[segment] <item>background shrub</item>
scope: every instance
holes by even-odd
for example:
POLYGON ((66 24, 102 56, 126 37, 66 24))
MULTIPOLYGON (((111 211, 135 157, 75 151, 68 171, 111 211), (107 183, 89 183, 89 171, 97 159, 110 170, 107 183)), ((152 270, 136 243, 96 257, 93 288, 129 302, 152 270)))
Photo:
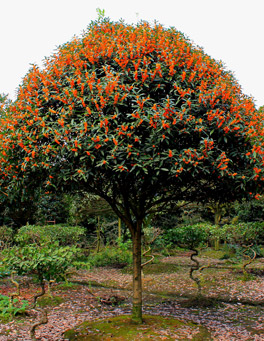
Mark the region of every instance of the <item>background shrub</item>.
POLYGON ((21 245, 21 246, 29 244, 40 244, 48 242, 49 243, 54 242, 58 242, 60 246, 75 245, 85 240, 85 230, 83 227, 75 226, 71 226, 60 224, 56 225, 46 225, 42 226, 36 225, 27 225, 19 229, 15 237, 15 241, 21 245))
POLYGON ((13 229, 4 225, 2 226, 0 226, 0 250, 8 247, 12 245, 14 236, 13 229))
POLYGON ((247 245, 251 244, 256 245, 264 245, 264 222, 246 222, 248 223, 226 224, 222 226, 212 225, 208 226, 209 238, 219 238, 223 242, 233 245, 247 245))
POLYGON ((180 246, 186 248, 192 248, 197 247, 201 244, 206 243, 208 240, 208 224, 204 223, 200 223, 192 225, 187 225, 168 230, 164 235, 164 237, 169 247, 180 246))
POLYGON ((110 266, 122 267, 128 264, 132 264, 132 252, 125 247, 113 247, 107 246, 98 253, 91 254, 87 259, 90 264, 97 267, 110 266))

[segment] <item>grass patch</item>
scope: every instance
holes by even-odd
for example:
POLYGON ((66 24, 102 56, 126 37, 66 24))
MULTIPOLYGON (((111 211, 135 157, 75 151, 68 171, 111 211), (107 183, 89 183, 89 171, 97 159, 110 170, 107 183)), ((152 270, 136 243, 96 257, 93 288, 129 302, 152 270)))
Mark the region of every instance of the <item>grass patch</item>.
POLYGON ((180 268, 179 266, 175 264, 163 263, 158 263, 156 264, 149 264, 146 266, 145 266, 143 270, 145 274, 154 274, 167 273, 167 274, 179 272, 180 268))
POLYGON ((244 282, 256 280, 256 276, 253 274, 245 272, 241 272, 243 273, 238 273, 236 277, 236 279, 244 282))
POLYGON ((94 287, 99 288, 111 288, 114 286, 107 284, 109 283, 100 283, 96 281, 92 280, 84 281, 83 279, 82 281, 74 280, 73 283, 74 284, 77 286, 75 287, 80 286, 88 286, 90 288, 94 287))
MULTIPOLYGON (((182 268, 178 265, 169 263, 158 263, 154 264, 150 263, 151 264, 146 265, 143 269, 144 274, 156 274, 167 273, 167 274, 179 272, 181 269, 182 268)), ((127 273, 131 274, 132 272, 132 267, 130 266, 128 266, 123 269, 122 268, 122 273, 127 273)))
POLYGON ((70 282, 64 282, 62 283, 61 283, 57 285, 56 286, 56 290, 62 290, 77 289, 79 286, 80 288, 80 283, 70 282))
POLYGON ((218 260, 225 259, 226 252, 223 250, 215 250, 211 248, 207 248, 206 250, 201 251, 200 256, 212 259, 216 259, 218 260))
POLYGON ((175 337, 181 336, 181 340, 193 340, 198 341, 207 340, 211 340, 211 336, 209 332, 205 327, 189 322, 185 322, 179 321, 173 318, 166 318, 158 316, 148 316, 143 316, 144 320, 143 324, 134 324, 129 316, 121 316, 109 318, 104 320, 88 321, 81 324, 73 329, 69 330, 64 333, 64 337, 68 340, 73 341, 92 341, 121 340, 128 340, 132 341, 137 340, 165 340, 175 340, 175 337), (191 338, 188 336, 190 332, 193 332, 193 337, 191 338))

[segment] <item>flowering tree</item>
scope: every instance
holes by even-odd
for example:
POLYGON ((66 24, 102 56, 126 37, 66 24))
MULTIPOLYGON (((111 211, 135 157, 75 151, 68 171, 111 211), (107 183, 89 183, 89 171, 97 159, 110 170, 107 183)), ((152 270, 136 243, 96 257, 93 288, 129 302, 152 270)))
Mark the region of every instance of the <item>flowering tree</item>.
POLYGON ((215 61, 194 45, 179 32, 172 28, 166 29, 159 25, 153 27, 147 23, 130 26, 120 22, 114 23, 104 19, 90 24, 84 35, 60 46, 55 54, 47 59, 43 70, 34 65, 24 79, 15 102, 9 109, 12 114, 2 120, 1 158, 2 192, 10 193, 16 188, 31 188, 36 185, 46 187, 46 191, 76 189, 93 193, 105 199, 130 230, 133 242, 133 320, 142 322, 141 245, 142 222, 148 214, 167 205, 173 200, 186 200, 205 201, 215 197, 220 203, 255 194, 261 191, 263 176, 263 132, 260 124, 261 114, 257 113, 251 99, 244 96, 232 74, 226 71, 221 63, 215 61))

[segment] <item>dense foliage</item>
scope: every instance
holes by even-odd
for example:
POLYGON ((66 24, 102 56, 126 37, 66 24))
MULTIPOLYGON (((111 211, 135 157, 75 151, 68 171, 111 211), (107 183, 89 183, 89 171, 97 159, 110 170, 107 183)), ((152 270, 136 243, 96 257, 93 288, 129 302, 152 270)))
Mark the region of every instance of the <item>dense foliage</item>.
POLYGON ((85 229, 81 227, 75 226, 62 225, 56 224, 58 225, 44 225, 40 226, 36 225, 27 225, 19 229, 15 237, 15 241, 22 246, 26 246, 28 244, 37 244, 39 245, 45 243, 51 243, 58 242, 60 246, 75 245, 81 242, 85 234, 85 229))
POLYGON ((150 208, 157 197, 177 192, 177 196, 187 195, 185 184, 195 187, 196 199, 202 199, 204 194, 224 199, 232 199, 245 190, 255 193, 255 180, 261 179, 262 169, 257 161, 262 153, 260 137, 262 133, 259 118, 252 102, 242 94, 240 88, 230 73, 226 72, 221 64, 213 60, 200 49, 195 47, 178 31, 157 26, 153 28, 145 23, 135 27, 106 21, 91 24, 84 36, 62 45, 52 57, 47 60, 44 71, 34 66, 21 85, 15 105, 11 107, 11 117, 2 119, 1 125, 3 130, 1 167, 4 178, 12 179, 12 186, 22 181, 29 187, 37 181, 51 188, 75 184, 104 196, 111 190, 111 200, 122 197, 124 192, 129 193, 129 204, 138 216, 138 192, 144 192, 140 199, 145 205, 145 211, 150 208), (255 145, 251 140, 255 136, 255 145))
POLYGON ((110 247, 108 246, 104 248, 98 253, 96 253, 90 254, 87 260, 90 265, 98 267, 103 266, 110 266, 123 267, 127 265, 132 263, 131 244, 129 248, 125 247, 128 245, 119 243, 119 244, 114 247, 110 247))
POLYGON ((31 244, 21 247, 17 246, 4 250, 3 254, 4 256, 3 263, 10 271, 14 271, 19 275, 35 275, 40 284, 45 280, 47 281, 59 279, 63 279, 68 268, 73 265, 74 260, 76 260, 78 255, 80 252, 76 247, 68 246, 60 247, 57 242, 49 245, 45 244, 38 245, 36 244, 31 244))
POLYGON ((165 231, 161 237, 166 241, 166 245, 172 247, 176 245, 187 248, 196 247, 203 245, 212 245, 213 240, 218 239, 220 240, 221 244, 227 244, 240 246, 255 245, 259 246, 264 245, 264 222, 254 222, 230 224, 226 224, 222 226, 212 224, 204 222, 191 225, 185 225, 165 231))
POLYGON ((178 228, 168 230, 165 235, 165 239, 168 246, 173 246, 177 245, 184 248, 191 249, 196 248, 203 243, 205 244, 208 240, 208 225, 210 224, 206 224, 202 223, 204 224, 198 224, 182 226, 178 228))

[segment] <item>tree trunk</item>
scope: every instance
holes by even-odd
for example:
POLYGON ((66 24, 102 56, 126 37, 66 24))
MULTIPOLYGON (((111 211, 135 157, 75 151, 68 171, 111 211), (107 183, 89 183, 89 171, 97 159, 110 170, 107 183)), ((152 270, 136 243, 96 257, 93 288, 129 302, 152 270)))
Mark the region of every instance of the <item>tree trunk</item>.
POLYGON ((118 238, 121 243, 122 231, 122 222, 120 218, 118 218, 118 238))
MULTIPOLYGON (((215 208, 214 213, 214 217, 215 225, 219 227, 220 222, 222 217, 222 209, 219 203, 218 203, 216 207, 215 208)), ((219 251, 220 247, 220 242, 219 237, 216 237, 214 243, 214 247, 215 251, 219 251)))
POLYGON ((142 323, 142 292, 141 261, 141 237, 142 221, 138 221, 135 229, 132 234, 133 250, 133 300, 132 317, 132 321, 136 323, 142 323))
POLYGON ((98 222, 96 231, 97 235, 97 242, 96 249, 96 253, 99 253, 100 249, 101 236, 100 235, 101 230, 100 221, 100 216, 98 216, 98 222))

